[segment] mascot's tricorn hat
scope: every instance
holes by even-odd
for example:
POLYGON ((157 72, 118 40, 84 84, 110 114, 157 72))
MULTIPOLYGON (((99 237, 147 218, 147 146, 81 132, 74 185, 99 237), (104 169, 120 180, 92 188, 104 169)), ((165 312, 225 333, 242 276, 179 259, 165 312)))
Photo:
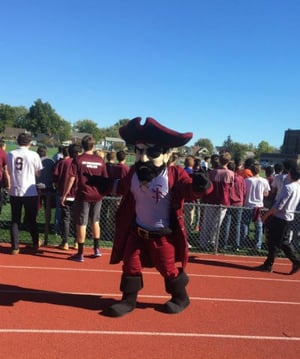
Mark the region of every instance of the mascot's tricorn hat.
POLYGON ((159 145, 163 147, 167 147, 169 148, 176 147, 180 147, 184 145, 193 137, 193 133, 190 132, 186 133, 180 133, 165 127, 152 118, 147 117, 144 125, 141 125, 141 117, 136 117, 120 128, 119 131, 120 136, 128 143, 134 145, 138 143, 143 143, 159 145))

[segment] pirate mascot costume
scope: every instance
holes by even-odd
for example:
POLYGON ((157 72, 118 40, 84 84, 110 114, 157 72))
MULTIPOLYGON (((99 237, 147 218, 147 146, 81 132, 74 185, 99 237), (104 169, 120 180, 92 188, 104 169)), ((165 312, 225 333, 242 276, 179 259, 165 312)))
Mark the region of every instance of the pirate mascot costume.
POLYGON ((185 309, 190 303, 186 289, 189 279, 184 270, 188 259, 188 249, 187 236, 184 224, 183 209, 184 201, 192 201, 211 192, 212 186, 203 173, 195 173, 191 176, 187 174, 181 166, 167 165, 174 148, 184 146, 192 137, 193 133, 179 133, 163 126, 152 118, 147 118, 143 126, 139 117, 130 121, 124 126, 119 129, 120 136, 128 143, 135 146, 136 161, 126 177, 113 183, 106 179, 98 178, 89 178, 90 183, 97 185, 100 192, 111 191, 122 198, 116 217, 116 227, 110 263, 115 264, 123 262, 120 289, 123 294, 121 301, 104 310, 103 314, 108 316, 119 317, 130 312, 135 309, 138 292, 143 288, 143 282, 142 271, 143 267, 155 267, 164 279, 166 292, 172 296, 163 306, 161 310, 167 313, 178 313, 185 309), (182 264, 178 268, 176 263, 182 264))

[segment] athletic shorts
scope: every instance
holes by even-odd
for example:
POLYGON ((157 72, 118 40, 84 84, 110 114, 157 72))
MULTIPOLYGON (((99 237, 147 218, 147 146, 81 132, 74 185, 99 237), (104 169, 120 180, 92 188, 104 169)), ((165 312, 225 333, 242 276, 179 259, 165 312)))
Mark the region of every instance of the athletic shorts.
POLYGON ((74 218, 76 225, 88 225, 89 219, 92 223, 99 222, 100 218, 100 213, 102 204, 102 200, 94 202, 88 202, 76 201, 76 199, 73 206, 74 214, 74 218))

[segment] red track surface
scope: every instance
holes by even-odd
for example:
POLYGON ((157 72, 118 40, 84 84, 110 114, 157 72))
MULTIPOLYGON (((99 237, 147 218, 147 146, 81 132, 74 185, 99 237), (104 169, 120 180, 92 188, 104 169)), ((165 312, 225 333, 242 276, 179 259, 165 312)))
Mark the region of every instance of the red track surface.
MULTIPOLYGON (((138 309, 121 318, 109 318, 101 315, 102 310, 120 298, 119 285, 122 265, 108 265, 110 250, 104 250, 104 256, 96 259, 86 258, 84 263, 75 263, 67 260, 68 253, 49 247, 42 248, 42 253, 37 255, 21 254, 14 256, 8 254, 8 247, 2 246, 0 256, 0 351, 2 359, 69 359, 77 358, 92 359, 96 358, 131 359, 180 359, 225 359, 276 358, 294 359, 300 356, 300 273, 290 276, 286 275, 292 266, 286 259, 278 259, 274 267, 276 273, 262 273, 248 270, 262 263, 263 258, 192 254, 187 269, 190 279, 188 290, 192 304, 183 312, 177 315, 168 315, 157 310, 169 297, 165 292, 162 277, 153 269, 144 270, 144 288, 139 294, 138 309)), ((85 255, 90 253, 88 248, 85 255)))

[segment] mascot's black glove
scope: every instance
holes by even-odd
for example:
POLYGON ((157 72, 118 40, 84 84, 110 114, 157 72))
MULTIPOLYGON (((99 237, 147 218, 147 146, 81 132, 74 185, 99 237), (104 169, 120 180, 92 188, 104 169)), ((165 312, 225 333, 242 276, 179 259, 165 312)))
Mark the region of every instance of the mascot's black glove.
POLYGON ((101 176, 91 175, 87 173, 84 173, 84 175, 87 179, 86 184, 92 186, 96 187, 99 192, 99 193, 104 194, 108 192, 110 185, 111 187, 112 182, 110 178, 108 178, 101 176))
POLYGON ((193 189, 195 192, 206 192, 212 185, 212 184, 208 177, 206 173, 200 171, 196 171, 191 175, 192 179, 193 189))

